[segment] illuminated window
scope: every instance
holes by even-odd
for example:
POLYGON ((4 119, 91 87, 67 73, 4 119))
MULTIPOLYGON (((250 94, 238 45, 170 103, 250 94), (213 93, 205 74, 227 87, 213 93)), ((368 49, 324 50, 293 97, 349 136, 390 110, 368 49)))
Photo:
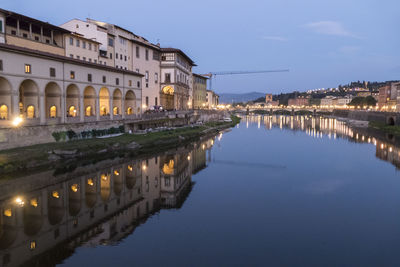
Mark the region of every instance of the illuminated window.
POLYGON ((88 116, 92 116, 92 107, 91 106, 87 106, 85 112, 85 116, 90 117, 88 116))
POLYGON ((50 109, 50 118, 56 118, 57 116, 57 110, 56 106, 51 106, 50 109))
POLYGON ((119 115, 119 111, 118 107, 114 107, 113 110, 113 115, 119 115))
POLYGON ((31 241, 30 244, 30 249, 33 250, 36 248, 36 242, 35 241, 31 241))
POLYGON ((30 201, 30 205, 36 208, 38 205, 38 199, 36 198, 32 198, 30 201))
POLYGON ((75 73, 76 72, 72 71, 70 73, 70 79, 75 79, 75 73))
POLYGON ((77 116, 77 112, 75 106, 70 106, 68 110, 68 116, 71 117, 75 117, 77 116))
POLYGON ((87 184, 90 186, 93 186, 94 184, 94 182, 92 178, 90 178, 87 180, 87 184))
POLYGON ((10 217, 12 216, 12 210, 10 209, 5 209, 3 213, 5 215, 3 216, 10 217))
POLYGON ((61 196, 59 196, 59 192, 57 191, 53 191, 52 193, 52 197, 54 198, 58 198, 57 199, 61 196))
POLYGON ((107 114, 107 110, 105 106, 102 106, 100 109, 100 115, 102 116, 106 116, 107 114))
POLYGON ((130 107, 128 107, 127 109, 127 113, 126 111, 127 115, 132 115, 133 113, 133 109, 130 107))
POLYGON ((0 118, 1 120, 5 120, 8 119, 8 107, 5 105, 1 105, 0 108, 0 118))
POLYGON ((31 65, 29 64, 25 64, 25 73, 30 74, 31 74, 31 65))
POLYGON ((31 105, 27 107, 27 118, 34 118, 35 116, 35 107, 31 105))

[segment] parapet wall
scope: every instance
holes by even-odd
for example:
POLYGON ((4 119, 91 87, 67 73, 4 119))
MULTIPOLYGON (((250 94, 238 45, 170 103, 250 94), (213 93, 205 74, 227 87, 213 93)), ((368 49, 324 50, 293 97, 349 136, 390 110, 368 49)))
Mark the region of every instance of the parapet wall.
POLYGON ((202 111, 180 111, 156 114, 144 114, 142 119, 129 122, 124 120, 100 121, 68 124, 48 125, 26 126, 15 128, 0 128, 0 150, 2 150, 39 144, 55 142, 55 140, 51 133, 58 132, 65 132, 71 130, 77 133, 85 131, 109 129, 113 127, 117 128, 123 125, 126 129, 137 130, 164 126, 169 127, 182 126, 187 125, 192 123, 214 121, 222 119, 226 115, 224 112, 216 111, 202 111))
POLYGON ((375 121, 385 123, 389 125, 400 125, 400 113, 390 112, 381 112, 371 111, 351 110, 334 110, 333 113, 334 116, 345 118, 353 120, 368 121, 375 121))

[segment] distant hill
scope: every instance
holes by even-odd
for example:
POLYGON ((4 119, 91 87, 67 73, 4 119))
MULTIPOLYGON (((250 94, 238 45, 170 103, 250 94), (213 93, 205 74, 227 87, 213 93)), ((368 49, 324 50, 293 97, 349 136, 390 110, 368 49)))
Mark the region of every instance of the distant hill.
POLYGON ((252 101, 256 99, 261 97, 265 97, 265 93, 253 92, 249 92, 251 93, 235 94, 227 93, 223 93, 219 94, 219 102, 223 104, 228 104, 234 102, 245 102, 252 101))

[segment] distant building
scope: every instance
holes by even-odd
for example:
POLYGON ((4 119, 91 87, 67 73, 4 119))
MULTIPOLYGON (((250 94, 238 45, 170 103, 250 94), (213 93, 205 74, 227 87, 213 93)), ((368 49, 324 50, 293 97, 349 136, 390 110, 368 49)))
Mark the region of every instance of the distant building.
POLYGON ((321 99, 321 101, 320 105, 323 106, 330 106, 334 105, 334 101, 335 97, 331 96, 326 96, 326 97, 321 99))
POLYGON ((194 109, 198 109, 205 108, 207 104, 206 105, 207 93, 207 79, 209 78, 193 73, 193 107, 194 109))
POLYGON ((358 91, 357 94, 358 97, 364 97, 371 96, 371 92, 368 90, 364 90, 362 91, 358 91))
POLYGON ((309 102, 309 99, 307 98, 300 97, 293 99, 289 99, 288 102, 288 106, 308 106, 309 102))
POLYGON ((265 101, 266 103, 271 102, 273 101, 273 97, 272 94, 266 94, 265 101))
POLYGON ((209 109, 216 108, 218 106, 219 102, 219 95, 218 95, 214 92, 210 90, 207 90, 207 94, 206 98, 207 102, 207 105, 209 109))

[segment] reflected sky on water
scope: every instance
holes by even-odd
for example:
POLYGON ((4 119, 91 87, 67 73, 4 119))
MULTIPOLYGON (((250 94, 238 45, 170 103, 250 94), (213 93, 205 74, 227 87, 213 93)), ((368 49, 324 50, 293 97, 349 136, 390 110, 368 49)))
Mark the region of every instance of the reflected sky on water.
POLYGON ((247 265, 294 266, 398 266, 400 262, 398 250, 400 246, 400 147, 395 137, 360 129, 353 129, 337 119, 305 116, 244 116, 241 123, 231 131, 179 149, 141 159, 116 159, 77 169, 71 173, 55 176, 50 171, 9 181, 2 181, 0 189, 1 224, 0 237, 0 266, 34 265, 87 266, 205 266, 247 265))

